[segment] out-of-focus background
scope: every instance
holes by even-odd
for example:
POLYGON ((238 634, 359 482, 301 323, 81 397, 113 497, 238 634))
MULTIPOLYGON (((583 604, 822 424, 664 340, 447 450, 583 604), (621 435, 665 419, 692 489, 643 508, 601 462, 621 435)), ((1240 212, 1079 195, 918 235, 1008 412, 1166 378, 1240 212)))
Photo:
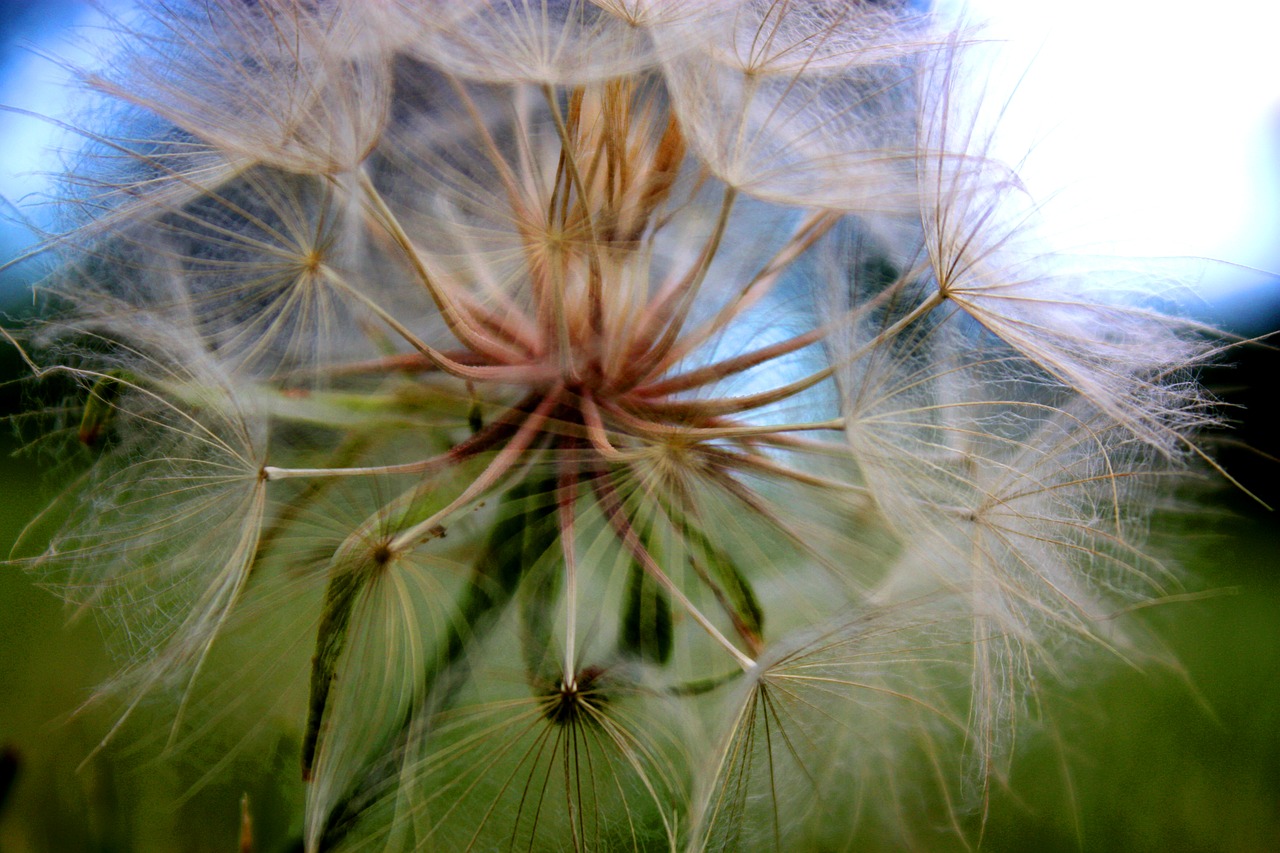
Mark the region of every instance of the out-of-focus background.
MULTIPOLYGON (((1179 262, 1199 297, 1191 304, 1199 319, 1247 339, 1280 329, 1280 247, 1280 67, 1272 41, 1280 28, 1280 4, 1265 0, 1234 4, 1230 13, 1209 13, 1200 3, 1145 0, 1063 0, 1039 3, 973 0, 971 17, 992 16, 981 37, 1002 46, 985 99, 1007 99, 1008 157, 1031 151, 1021 171, 1030 192, 1046 201, 1045 218, 1079 250, 1120 255, 1218 259, 1179 262)), ((1276 516, 1219 478, 1208 477, 1202 513, 1156 522, 1181 538, 1177 558, 1190 574, 1188 600, 1155 608, 1150 617, 1167 638, 1179 666, 1138 670, 1113 667, 1080 673, 1039 710, 1044 723, 1024 726, 1006 789, 997 789, 981 846, 989 850, 1280 851, 1280 527, 1276 516)), ((241 795, 250 795, 263 851, 289 836, 296 791, 276 789, 260 763, 203 786, 201 769, 113 745, 84 764, 113 720, 104 710, 75 711, 114 670, 91 618, 72 622, 60 603, 17 569, 0 567, 0 852, 235 850, 241 795)), ((57 150, 75 139, 37 115, 67 117, 70 72, 50 57, 89 64, 104 19, 84 0, 0 0, 0 103, 13 110, 0 113, 0 261, 21 256, 56 219, 42 203, 60 163, 57 150)), ((1239 427, 1229 439, 1211 438, 1208 446, 1228 471, 1263 501, 1280 508, 1280 451, 1275 410, 1280 357, 1264 344, 1241 346, 1204 375, 1239 427)), ((0 426, 0 548, 4 551, 47 498, 48 478, 38 459, 17 455, 17 438, 0 426)), ((19 263, 0 273, 0 309, 16 324, 31 301, 25 290, 39 264, 19 263)), ((0 383, 0 416, 28 406, 21 383, 0 383)), ((0 345, 0 379, 21 376, 21 364, 12 349, 0 345)))

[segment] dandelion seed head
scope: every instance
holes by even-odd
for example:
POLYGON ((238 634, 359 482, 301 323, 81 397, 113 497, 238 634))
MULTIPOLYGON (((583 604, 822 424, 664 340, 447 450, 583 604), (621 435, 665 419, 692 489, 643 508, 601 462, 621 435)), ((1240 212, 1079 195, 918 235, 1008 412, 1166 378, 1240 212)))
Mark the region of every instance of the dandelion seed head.
POLYGON ((89 471, 27 536, 30 565, 59 576, 68 599, 109 609, 134 641, 133 694, 175 684, 185 698, 173 741, 191 742, 248 706, 211 669, 270 697, 257 727, 293 720, 306 849, 788 849, 910 837, 918 826, 958 828, 967 802, 950 784, 966 774, 991 784, 1038 672, 1062 671, 1066 646, 1130 653, 1116 613, 1174 590, 1178 575, 1143 550, 1153 493, 1194 454, 1193 431, 1212 420, 1189 373, 1209 352, 1196 330, 1168 315, 1149 278, 1128 278, 1043 244, 1016 170, 993 160, 986 129, 964 96, 966 40, 901 4, 826 0, 468 2, 150 3, 138 23, 120 23, 114 61, 84 78, 114 125, 92 130, 66 181, 72 231, 53 241, 60 261, 46 288, 61 308, 34 342, 79 388, 63 423, 89 471))

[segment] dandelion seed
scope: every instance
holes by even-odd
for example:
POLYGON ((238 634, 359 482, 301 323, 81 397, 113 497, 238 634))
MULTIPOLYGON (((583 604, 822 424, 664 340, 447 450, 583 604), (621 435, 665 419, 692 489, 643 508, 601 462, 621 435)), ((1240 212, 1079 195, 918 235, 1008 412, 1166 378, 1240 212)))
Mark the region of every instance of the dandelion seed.
POLYGON ((124 641, 128 665, 118 680, 136 697, 160 685, 171 687, 194 676, 247 581, 265 511, 266 496, 260 468, 265 448, 264 422, 205 351, 162 321, 135 313, 125 331, 111 319, 83 316, 75 328, 81 340, 101 348, 77 356, 84 366, 69 364, 40 372, 65 374, 91 385, 78 439, 106 444, 92 470, 34 522, 15 547, 14 554, 44 576, 76 605, 103 613, 124 641))
POLYGON ((353 51, 357 30, 335 25, 325 10, 292 0, 269 0, 249 6, 227 0, 206 3, 142 6, 147 19, 120 24, 120 51, 113 66, 113 77, 91 74, 86 83, 104 94, 148 111, 235 161, 258 162, 301 173, 338 173, 355 167, 368 153, 385 123, 390 80, 386 54, 353 51))
POLYGON ((964 673, 969 644, 963 636, 964 623, 933 602, 919 601, 898 609, 884 608, 863 616, 845 616, 776 643, 770 655, 732 697, 733 725, 719 748, 696 811, 703 850, 820 849, 862 833, 863 838, 901 842, 913 834, 905 822, 913 800, 924 797, 923 788, 945 782, 933 773, 954 772, 957 735, 964 731, 964 718, 946 704, 949 684, 964 673), (864 755, 858 765, 849 764, 843 756, 854 752, 864 755))
POLYGON ((924 253, 938 292, 1056 381, 1067 384, 1148 443, 1171 455, 1186 449, 1179 435, 1207 424, 1200 416, 1199 392, 1194 385, 1170 381, 1170 375, 1196 364, 1210 349, 1191 326, 1158 310, 1166 288, 1139 270, 1129 274, 1097 269, 1097 264, 1053 252, 1045 240, 1035 238, 1037 211, 1012 170, 988 158, 989 137, 983 135, 977 116, 957 116, 949 106, 964 70, 959 57, 935 69, 923 83, 921 133, 924 148, 919 164, 922 187, 924 253))

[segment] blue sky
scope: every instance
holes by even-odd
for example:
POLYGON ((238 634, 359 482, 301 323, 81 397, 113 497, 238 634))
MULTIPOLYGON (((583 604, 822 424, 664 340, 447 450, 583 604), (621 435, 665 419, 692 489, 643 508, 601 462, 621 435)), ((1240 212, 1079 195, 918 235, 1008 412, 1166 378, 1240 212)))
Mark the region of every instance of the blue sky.
MULTIPOLYGON (((74 63, 88 61, 87 46, 95 25, 102 21, 85 0, 0 0, 0 106, 63 118, 71 107, 68 99, 70 74, 53 57, 74 63)), ((4 219, 0 221, 0 260, 9 260, 31 244, 33 237, 18 219, 28 219, 39 225, 50 225, 52 212, 38 204, 50 185, 45 172, 56 171, 58 162, 54 151, 65 137, 53 124, 15 112, 0 112, 0 197, 4 203, 4 219)), ((20 272, 0 279, 0 290, 12 291, 23 278, 20 272)))
POLYGON ((1048 199, 1043 212, 1051 227, 1079 246, 1119 255, 1217 258, 1226 264, 1200 264, 1199 288, 1220 318, 1248 333, 1270 331, 1280 322, 1280 281, 1263 271, 1280 271, 1280 58, 1274 43, 1280 28, 1280 2, 1249 0, 1231 5, 1229 13, 1210 13, 1203 3, 1169 0, 966 0, 971 16, 989 21, 978 34, 994 43, 990 99, 1012 98, 1001 125, 1004 158, 1028 157, 1020 173, 1034 198, 1048 199))

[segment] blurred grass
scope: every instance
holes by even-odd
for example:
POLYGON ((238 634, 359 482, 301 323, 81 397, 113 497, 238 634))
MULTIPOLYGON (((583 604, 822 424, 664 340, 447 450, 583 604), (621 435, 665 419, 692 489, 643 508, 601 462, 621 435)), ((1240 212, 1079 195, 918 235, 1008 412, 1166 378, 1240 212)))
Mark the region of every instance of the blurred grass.
POLYGON ((1087 674, 1075 677, 1080 684, 1046 711, 1061 721, 1060 739, 1044 735, 1025 744, 1012 770, 1009 795, 996 798, 983 849, 1015 851, 1280 851, 1280 538, 1271 519, 1256 514, 1219 523, 1215 545, 1183 561, 1202 587, 1223 591, 1220 596, 1161 607, 1152 617, 1184 670, 1116 671, 1100 683, 1089 684, 1087 674))
MULTIPOLYGON (((122 853, 158 851, 228 853, 238 850, 241 797, 248 793, 260 852, 276 850, 293 833, 296 762, 291 755, 249 754, 212 782, 205 779, 204 762, 213 763, 208 753, 160 754, 173 706, 165 698, 138 709, 120 735, 97 754, 93 751, 115 722, 120 705, 97 703, 84 707, 96 688, 112 675, 117 665, 105 652, 101 632, 91 616, 74 620, 61 602, 20 569, 0 565, 0 752, 17 761, 12 784, 0 807, 0 853, 122 853)), ((5 555, 26 521, 38 512, 48 495, 40 489, 41 474, 33 462, 11 458, 12 443, 5 443, 0 460, 0 547, 5 555)))
MULTIPOLYGON (((1211 597, 1154 608, 1150 616, 1183 668, 1124 670, 1111 666, 1076 669, 1072 688, 1054 694, 1042 709, 1043 724, 1023 726, 1008 788, 996 790, 980 849, 995 851, 1280 851, 1280 532, 1273 516, 1228 493, 1232 513, 1217 507, 1182 523, 1193 535, 1181 558, 1197 588, 1221 592, 1211 597)), ((249 793, 260 853, 280 849, 297 830, 296 766, 286 753, 251 756, 205 786, 199 757, 165 756, 129 745, 164 728, 168 705, 140 709, 122 736, 76 771, 115 720, 110 706, 74 713, 114 669, 91 617, 69 625, 62 604, 19 569, 0 566, 0 792, 4 787, 4 756, 18 759, 12 786, 0 806, 0 853, 236 851, 241 795, 249 793)), ((35 461, 10 455, 15 444, 0 436, 0 543, 3 553, 48 497, 35 461)), ((18 404, 11 387, 0 387, 0 405, 12 412, 18 404)), ((1241 459, 1235 470, 1258 471, 1256 460, 1241 459)), ((17 364, 0 363, 0 375, 14 375, 17 364)))

